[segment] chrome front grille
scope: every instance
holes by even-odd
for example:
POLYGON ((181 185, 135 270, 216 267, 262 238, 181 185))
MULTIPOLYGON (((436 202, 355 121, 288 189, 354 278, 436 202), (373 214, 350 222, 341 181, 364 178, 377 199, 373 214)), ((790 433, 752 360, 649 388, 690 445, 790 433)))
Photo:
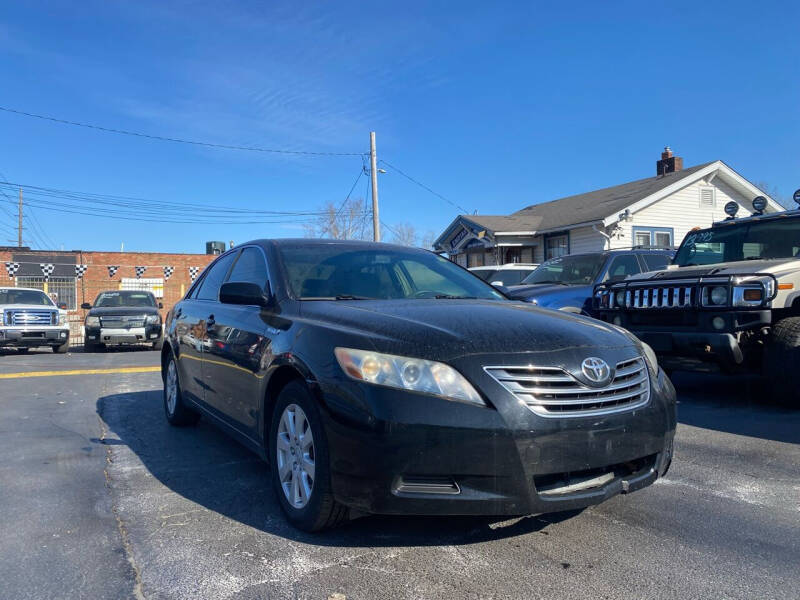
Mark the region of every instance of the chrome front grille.
POLYGON ((56 312, 49 310, 22 309, 24 310, 6 310, 5 323, 11 326, 19 326, 23 327, 30 326, 55 325, 58 321, 58 317, 56 312))
POLYGON ((141 316, 114 316, 102 317, 101 315, 100 320, 101 327, 112 328, 123 328, 144 327, 145 318, 141 316))
POLYGON ((506 367, 485 367, 485 371, 535 413, 545 417, 571 417, 592 416, 635 409, 646 404, 649 400, 650 384, 647 367, 643 358, 639 357, 617 363, 609 383, 602 387, 590 387, 579 381, 568 372, 560 367, 538 367, 534 366, 506 367))
POLYGON ((675 309, 690 307, 696 305, 696 288, 692 286, 660 286, 658 287, 630 287, 625 290, 625 307, 639 309, 675 309))

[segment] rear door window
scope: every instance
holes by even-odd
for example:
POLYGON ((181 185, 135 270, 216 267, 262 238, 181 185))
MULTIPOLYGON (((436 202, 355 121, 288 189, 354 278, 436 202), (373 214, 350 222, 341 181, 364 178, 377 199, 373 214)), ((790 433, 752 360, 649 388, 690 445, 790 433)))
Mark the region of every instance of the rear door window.
POLYGON ((608 269, 606 278, 612 280, 621 280, 633 274, 642 272, 635 254, 616 255, 612 260, 608 269))
POLYGON ((232 252, 217 260, 210 268, 209 272, 205 276, 195 297, 199 300, 208 300, 217 301, 219 296, 219 290, 238 252, 232 252))
POLYGON ((267 281, 267 272, 263 254, 258 248, 248 247, 243 249, 239 258, 236 262, 232 270, 228 280, 232 282, 246 282, 256 284, 263 289, 267 281))
POLYGON ((670 260, 669 256, 660 254, 648 254, 650 253, 640 255, 643 260, 648 271, 662 270, 669 264, 670 260))

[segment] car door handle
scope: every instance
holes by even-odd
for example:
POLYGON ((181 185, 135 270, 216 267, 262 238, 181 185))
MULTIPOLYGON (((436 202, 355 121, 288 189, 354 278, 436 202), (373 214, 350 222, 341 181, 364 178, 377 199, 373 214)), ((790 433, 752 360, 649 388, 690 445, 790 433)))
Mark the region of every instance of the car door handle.
POLYGON ((215 318, 213 314, 211 316, 210 314, 206 320, 206 326, 207 330, 208 330, 212 329, 215 325, 215 318))

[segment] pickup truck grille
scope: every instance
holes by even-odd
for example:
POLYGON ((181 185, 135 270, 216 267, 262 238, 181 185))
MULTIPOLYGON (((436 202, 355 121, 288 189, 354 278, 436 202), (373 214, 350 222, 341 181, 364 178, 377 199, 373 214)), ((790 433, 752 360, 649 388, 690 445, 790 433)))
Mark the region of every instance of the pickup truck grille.
POLYGON ((6 310, 4 321, 6 325, 23 327, 30 326, 55 325, 58 321, 58 316, 56 312, 49 310, 37 310, 26 309, 22 310, 6 310))
POLYGON ((145 317, 138 315, 135 316, 114 316, 100 317, 100 321, 101 327, 112 328, 121 328, 144 327, 145 317))
POLYGON ((599 388, 586 386, 562 368, 554 367, 485 367, 485 371, 535 413, 545 417, 573 417, 592 416, 635 409, 646 404, 649 400, 650 386, 648 371, 643 358, 635 358, 617 363, 613 376, 606 386, 599 388))
POLYGON ((677 309, 691 307, 696 305, 696 287, 682 286, 661 286, 657 287, 630 287, 625 292, 625 306, 634 309, 677 309))

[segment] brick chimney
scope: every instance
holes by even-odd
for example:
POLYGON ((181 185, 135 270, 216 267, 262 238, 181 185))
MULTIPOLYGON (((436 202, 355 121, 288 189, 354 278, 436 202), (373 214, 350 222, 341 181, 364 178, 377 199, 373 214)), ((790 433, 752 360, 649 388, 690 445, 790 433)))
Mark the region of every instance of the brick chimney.
POLYGON ((661 159, 657 161, 657 176, 661 176, 670 173, 679 171, 683 169, 683 158, 674 156, 670 148, 667 145, 661 155, 661 159))

